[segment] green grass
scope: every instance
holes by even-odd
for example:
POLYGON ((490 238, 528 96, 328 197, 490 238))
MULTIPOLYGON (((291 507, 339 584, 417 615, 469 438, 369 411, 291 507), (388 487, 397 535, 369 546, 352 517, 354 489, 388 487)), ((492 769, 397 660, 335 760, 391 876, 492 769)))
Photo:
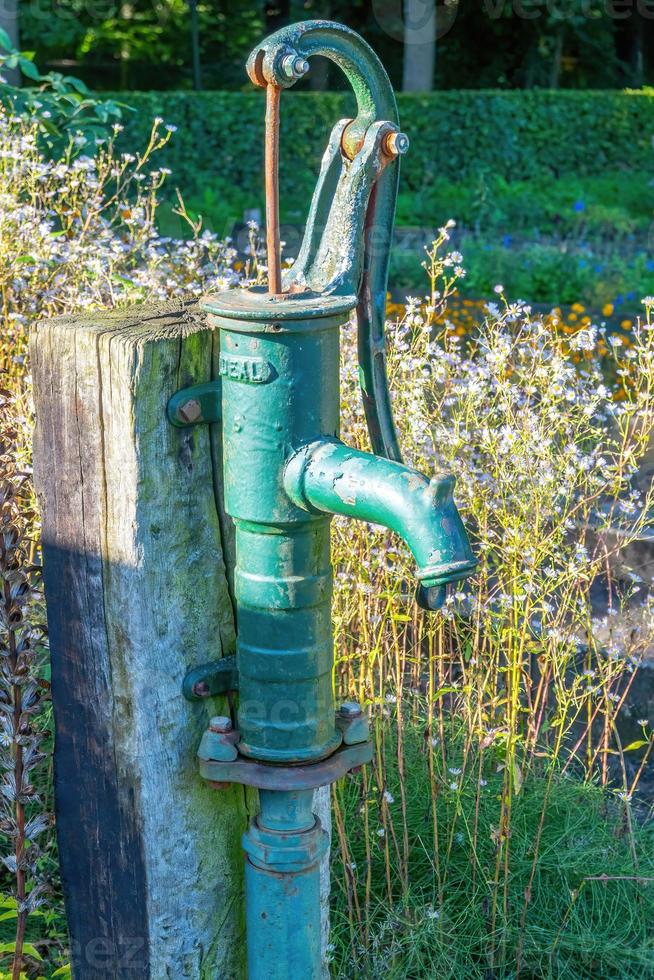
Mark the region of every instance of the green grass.
MULTIPOLYGON (((366 943, 364 885, 367 867, 361 810, 367 806, 374 840, 380 803, 376 794, 366 800, 360 796, 360 779, 350 779, 341 791, 345 826, 354 864, 364 929, 350 933, 347 892, 341 858, 336 858, 333 902, 334 977, 437 978, 496 980, 515 977, 525 892, 533 863, 533 848, 546 794, 546 775, 530 774, 515 802, 510 844, 512 856, 506 915, 500 903, 494 936, 490 930, 501 772, 484 772, 487 785, 478 790, 477 779, 464 779, 460 793, 441 786, 437 806, 443 891, 439 902, 434 859, 434 843, 429 782, 422 733, 414 729, 405 734, 405 784, 410 851, 408 889, 402 891, 398 869, 392 869, 392 902, 387 892, 383 837, 372 844, 370 910, 366 943), (479 795, 479 828, 475 847, 473 827, 477 791, 479 795), (476 884, 472 884, 472 863, 476 865, 476 884), (452 850, 447 858, 447 843, 451 836, 452 850)), ((556 777, 547 807, 532 896, 525 919, 521 975, 525 978, 622 978, 654 978, 654 882, 626 880, 633 876, 654 879, 654 825, 642 823, 629 838, 622 819, 622 804, 600 788, 556 777), (606 874, 607 881, 589 880, 606 874)), ((388 787, 395 800, 389 807, 397 836, 401 840, 400 796, 394 742, 387 738, 388 768, 396 782, 388 787)), ((457 755, 450 744, 448 766, 457 755)))
MULTIPOLYGON (((620 297, 633 309, 639 309, 640 298, 654 292, 654 178, 645 171, 626 176, 616 172, 597 177, 568 177, 510 181, 484 172, 474 180, 456 182, 439 177, 419 191, 403 191, 398 198, 397 227, 419 229, 409 247, 397 246, 393 253, 390 280, 392 290, 419 294, 424 286, 419 242, 437 234, 438 226, 452 216, 458 223, 456 247, 461 249, 468 274, 460 286, 461 292, 476 299, 490 296, 496 283, 503 283, 510 298, 525 298, 534 303, 568 304, 580 301, 598 309, 608 302, 621 305, 620 297)), ((246 208, 259 206, 263 214, 263 202, 256 186, 248 196, 236 187, 221 186, 219 177, 198 195, 188 197, 187 204, 192 216, 202 215, 207 227, 221 236, 227 236, 246 208)), ((306 202, 287 201, 282 220, 297 228, 302 227, 306 202)), ((162 230, 167 234, 182 235, 186 232, 179 218, 163 207, 162 230)))
MULTIPOLYGON (((407 189, 401 181, 397 212, 397 225, 435 229, 451 216, 463 227, 492 239, 506 232, 517 236, 612 241, 634 236, 646 244, 654 216, 654 173, 639 172, 626 175, 616 171, 599 176, 507 180, 482 169, 476 177, 458 181, 437 177, 424 183, 420 189, 407 189)), ((200 193, 187 192, 184 196, 191 211, 202 214, 210 228, 220 234, 224 233, 225 222, 241 219, 244 208, 259 207, 263 213, 263 186, 256 183, 246 192, 216 175, 200 193)), ((296 194, 280 201, 282 222, 302 224, 309 204, 308 195, 296 194)))
POLYGON ((545 175, 538 179, 506 179, 481 168, 476 178, 460 181, 437 178, 419 191, 401 190, 398 201, 397 220, 399 225, 416 225, 432 219, 441 221, 451 216, 465 226, 492 237, 505 232, 530 236, 547 236, 612 240, 631 235, 647 236, 654 214, 654 172, 644 171, 627 174, 617 171, 598 176, 563 176, 557 179, 545 175))
MULTIPOLYGON (((606 302, 629 311, 643 312, 639 300, 654 291, 654 259, 644 250, 630 250, 622 246, 605 244, 598 247, 568 243, 548 244, 511 242, 501 243, 465 234, 456 244, 462 252, 467 275, 459 284, 461 295, 476 299, 492 296, 494 286, 500 282, 511 300, 521 298, 533 303, 564 305, 581 302, 597 312, 606 302)), ((405 292, 420 295, 425 287, 417 270, 417 256, 413 249, 395 249, 391 261, 390 282, 394 293, 405 292)))

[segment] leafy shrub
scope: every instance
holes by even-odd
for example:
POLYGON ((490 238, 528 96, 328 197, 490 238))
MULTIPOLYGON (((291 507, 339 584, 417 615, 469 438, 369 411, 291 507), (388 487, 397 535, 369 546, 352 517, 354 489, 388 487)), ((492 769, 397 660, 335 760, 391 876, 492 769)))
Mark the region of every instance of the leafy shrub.
POLYGON ((654 212, 654 182, 650 171, 632 171, 628 179, 620 172, 582 177, 567 174, 555 179, 545 173, 537 180, 526 180, 517 175, 509 179, 480 170, 479 176, 462 181, 438 177, 428 188, 414 193, 401 190, 398 203, 398 224, 415 226, 418 215, 454 214, 459 225, 492 239, 495 232, 521 237, 543 238, 555 236, 559 238, 619 240, 636 234, 642 239, 649 230, 654 212))
POLYGON ((49 685, 44 678, 44 612, 41 600, 39 570, 32 559, 39 544, 33 534, 38 527, 29 476, 21 467, 21 451, 25 449, 24 409, 20 397, 4 391, 0 393, 0 762, 3 774, 0 784, 0 833, 10 844, 10 850, 1 860, 14 881, 13 898, 3 900, 2 922, 10 921, 14 928, 14 939, 0 947, 3 953, 15 954, 16 965, 20 964, 24 954, 41 960, 37 949, 26 940, 27 917, 36 914, 45 900, 46 882, 42 873, 40 840, 52 824, 46 801, 40 798, 35 781, 44 760, 43 750, 46 734, 43 729, 44 703, 48 699, 49 685))
MULTIPOLYGON (((625 305, 631 312, 639 307, 639 296, 650 293, 654 288, 654 261, 644 250, 624 249, 566 241, 546 243, 523 242, 512 239, 505 243, 464 233, 459 240, 468 260, 468 274, 459 287, 461 294, 472 299, 487 297, 492 294, 494 284, 501 280, 511 296, 528 297, 534 303, 555 305, 582 302, 599 312, 605 304, 625 305)), ((420 273, 413 248, 396 248, 392 254, 391 280, 396 291, 421 292, 420 273)))
MULTIPOLYGON (((441 180, 476 185, 482 173, 492 180, 531 182, 536 195, 540 184, 568 176, 576 179, 614 174, 613 179, 628 185, 632 174, 652 171, 651 137, 654 130, 654 91, 633 92, 611 92, 519 90, 513 91, 459 91, 398 95, 401 124, 413 143, 402 163, 402 192, 416 204, 407 210, 411 224, 417 215, 435 214, 428 196, 441 180)), ((125 119, 125 144, 129 147, 145 145, 153 117, 160 116, 178 128, 161 161, 172 170, 185 196, 201 195, 207 187, 229 200, 234 188, 249 195, 250 207, 261 203, 264 106, 261 92, 145 92, 113 93, 113 98, 127 101, 136 110, 125 119)), ((354 114, 354 100, 349 94, 292 92, 282 102, 280 197, 286 220, 300 220, 309 201, 327 137, 337 119, 354 114)), ((451 203, 440 214, 452 213, 451 203)))
POLYGON ((0 83, 0 101, 10 113, 36 123, 40 140, 54 155, 94 149, 95 141, 104 137, 109 123, 119 121, 125 106, 108 99, 100 99, 93 97, 84 83, 75 77, 53 72, 42 74, 29 56, 13 49, 10 38, 4 30, 0 29, 0 78, 3 69, 18 69, 27 84, 23 87, 11 86, 4 78, 0 83))
POLYGON ((186 222, 183 205, 176 210, 178 222, 190 228, 190 238, 180 242, 161 235, 157 228, 158 193, 166 173, 152 164, 152 155, 164 146, 169 136, 157 121, 141 155, 116 154, 114 134, 101 143, 94 158, 86 155, 55 161, 50 160, 39 146, 39 123, 10 115, 0 106, 0 238, 0 291, 3 298, 1 314, 5 338, 0 366, 15 373, 25 357, 26 325, 35 318, 150 299, 165 299, 179 294, 198 295, 208 286, 226 286, 236 278, 231 267, 234 252, 214 235, 186 222))

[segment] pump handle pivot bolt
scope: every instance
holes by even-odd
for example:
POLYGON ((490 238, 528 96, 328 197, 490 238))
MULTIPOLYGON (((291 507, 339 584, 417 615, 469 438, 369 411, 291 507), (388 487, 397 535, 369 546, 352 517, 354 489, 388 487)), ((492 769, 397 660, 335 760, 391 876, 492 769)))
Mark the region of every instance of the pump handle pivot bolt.
POLYGON ((387 155, 395 157, 404 154, 408 151, 410 144, 408 136, 402 132, 394 131, 387 135, 384 141, 384 150, 387 155))
POLYGON ((281 60, 280 68, 283 75, 289 80, 302 78, 309 70, 309 62, 305 59, 294 53, 286 54, 281 60))

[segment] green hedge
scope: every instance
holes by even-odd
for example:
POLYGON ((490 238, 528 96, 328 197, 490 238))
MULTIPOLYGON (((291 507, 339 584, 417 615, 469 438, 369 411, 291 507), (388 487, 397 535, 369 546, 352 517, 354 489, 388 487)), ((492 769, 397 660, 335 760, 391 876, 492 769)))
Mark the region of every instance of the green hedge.
MULTIPOLYGON (((414 193, 426 192, 437 177, 469 181, 481 172, 509 179, 555 178, 566 175, 589 176, 615 171, 654 171, 654 90, 627 92, 530 90, 526 91, 452 91, 398 96, 402 127, 411 138, 411 148, 403 163, 403 189, 414 193)), ((133 92, 113 94, 137 110, 126 115, 124 141, 132 151, 145 144, 152 119, 157 116, 178 127, 159 162, 173 171, 173 181, 186 195, 213 195, 253 201, 261 186, 264 103, 262 92, 133 92)), ((354 114, 350 93, 287 93, 282 100, 282 161, 279 190, 287 208, 294 202, 303 208, 315 182, 317 165, 332 125, 340 118, 354 114)))

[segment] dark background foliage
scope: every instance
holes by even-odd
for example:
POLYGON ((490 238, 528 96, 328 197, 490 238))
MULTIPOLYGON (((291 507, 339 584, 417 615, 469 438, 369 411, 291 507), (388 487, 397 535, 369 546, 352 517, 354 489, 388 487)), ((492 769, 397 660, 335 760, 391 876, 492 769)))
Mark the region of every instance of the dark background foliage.
MULTIPOLYGON (((173 89, 194 87, 192 25, 196 16, 200 70, 195 87, 239 89, 248 85, 242 62, 258 39, 273 29, 296 20, 323 17, 343 22, 363 34, 381 56, 397 89, 403 86, 403 0, 190 0, 53 0, 13 0, 19 6, 22 47, 34 50, 40 66, 72 71, 96 88, 145 89, 173 89)), ((438 89, 551 87, 578 88, 636 87, 654 83, 654 0, 448 0, 439 0, 434 83, 438 89)), ((339 72, 326 69, 313 73, 312 86, 319 88, 340 87, 339 72)))

